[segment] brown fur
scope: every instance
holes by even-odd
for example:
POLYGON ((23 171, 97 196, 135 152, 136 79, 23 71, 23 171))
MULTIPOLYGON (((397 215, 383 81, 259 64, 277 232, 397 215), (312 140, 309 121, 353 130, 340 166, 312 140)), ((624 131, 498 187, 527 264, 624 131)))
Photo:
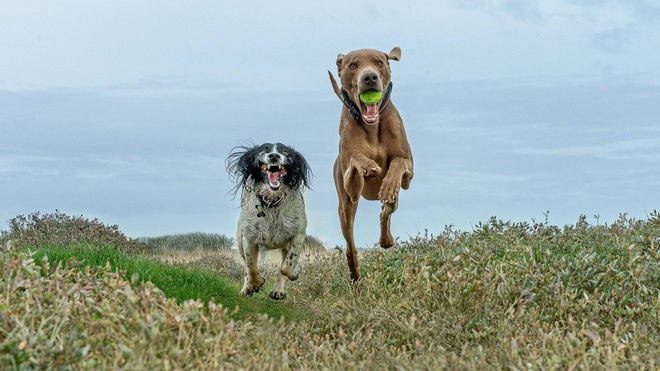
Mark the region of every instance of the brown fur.
MULTIPOLYGON (((334 165, 334 178, 339 200, 339 214, 342 232, 347 244, 347 258, 352 280, 357 281, 360 277, 357 259, 357 251, 354 241, 354 221, 360 195, 368 200, 381 200, 382 210, 380 214, 380 236, 379 243, 382 248, 390 248, 394 243, 390 230, 391 214, 398 208, 398 195, 401 188, 407 189, 413 177, 413 159, 401 117, 395 106, 390 102, 389 106, 374 119, 358 121, 351 116, 349 109, 344 105, 341 115, 339 130, 340 137, 339 154, 334 165)), ((345 55, 339 54, 336 62, 341 83, 352 101, 360 105, 361 113, 365 113, 365 107, 360 104, 359 95, 370 88, 385 91, 391 80, 390 60, 400 60, 401 50, 396 46, 389 54, 374 49, 364 49, 353 51, 345 55)), ((329 74, 335 93, 341 98, 341 92, 331 73, 329 74)))

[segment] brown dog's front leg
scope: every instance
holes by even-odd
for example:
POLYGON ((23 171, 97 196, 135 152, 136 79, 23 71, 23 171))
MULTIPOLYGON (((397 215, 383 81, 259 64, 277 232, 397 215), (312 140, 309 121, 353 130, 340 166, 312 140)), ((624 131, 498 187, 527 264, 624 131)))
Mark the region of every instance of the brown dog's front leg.
POLYGON ((412 169, 412 162, 408 159, 397 157, 390 164, 389 170, 383 180, 378 196, 382 203, 393 203, 398 199, 398 195, 401 188, 407 189, 413 176, 412 169))
POLYGON ((361 154, 358 154, 351 157, 348 167, 343 175, 344 181, 344 188, 350 197, 351 201, 357 203, 364 187, 364 178, 374 177, 380 174, 382 171, 381 167, 374 161, 361 154))
POLYGON ((391 216, 396 210, 398 206, 398 196, 401 188, 407 189, 411 180, 413 175, 412 170, 412 161, 400 157, 394 159, 390 164, 389 170, 383 180, 378 196, 382 204, 382 210, 380 216, 380 224, 381 232, 379 244, 382 248, 391 248, 394 244, 394 240, 391 234, 390 226, 391 222, 391 216))
POLYGON ((391 223, 391 216, 396 210, 398 206, 398 200, 394 200, 393 202, 389 203, 382 203, 382 208, 380 216, 380 224, 381 232, 379 242, 380 247, 386 249, 392 247, 394 244, 394 240, 392 236, 390 227, 391 223))

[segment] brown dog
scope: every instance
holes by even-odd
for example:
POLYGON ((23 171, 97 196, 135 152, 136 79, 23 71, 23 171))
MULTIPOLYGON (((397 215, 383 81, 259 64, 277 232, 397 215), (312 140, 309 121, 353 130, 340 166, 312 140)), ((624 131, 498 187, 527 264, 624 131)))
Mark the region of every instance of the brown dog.
POLYGON ((342 232, 347 244, 347 258, 352 280, 357 281, 360 277, 358 265, 353 226, 360 196, 368 200, 381 200, 382 210, 380 214, 380 236, 379 243, 382 248, 390 248, 394 243, 390 230, 391 215, 398 207, 398 194, 401 188, 407 189, 413 177, 413 159, 401 117, 390 100, 391 87, 391 73, 389 60, 400 60, 401 49, 395 46, 389 54, 371 49, 364 49, 353 51, 345 55, 339 54, 336 61, 339 76, 342 86, 341 90, 330 71, 328 71, 334 91, 344 104, 341 116, 339 131, 340 135, 339 154, 334 165, 334 178, 339 200, 339 214, 342 232), (359 95, 369 90, 376 90, 382 92, 382 97, 376 105, 368 106, 361 102, 359 95))

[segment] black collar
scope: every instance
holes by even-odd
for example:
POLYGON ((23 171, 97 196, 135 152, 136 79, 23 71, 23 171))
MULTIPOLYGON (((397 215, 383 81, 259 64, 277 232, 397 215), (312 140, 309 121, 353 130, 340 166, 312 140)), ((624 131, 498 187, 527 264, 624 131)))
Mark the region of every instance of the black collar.
MULTIPOLYGON (((350 98, 347 91, 342 88, 341 91, 341 96, 343 104, 348 108, 352 116, 358 123, 362 121, 362 116, 359 108, 350 98)), ((390 101, 390 97, 392 89, 392 83, 390 82, 388 86, 383 99, 381 105, 379 109, 379 114, 385 111, 385 110, 389 105, 390 101)))
POLYGON ((257 216, 259 217, 263 217, 265 216, 264 209, 269 208, 273 208, 279 205, 286 195, 282 195, 282 196, 276 199, 268 199, 263 195, 256 195, 260 202, 260 204, 256 205, 255 206, 255 207, 258 211, 257 216))

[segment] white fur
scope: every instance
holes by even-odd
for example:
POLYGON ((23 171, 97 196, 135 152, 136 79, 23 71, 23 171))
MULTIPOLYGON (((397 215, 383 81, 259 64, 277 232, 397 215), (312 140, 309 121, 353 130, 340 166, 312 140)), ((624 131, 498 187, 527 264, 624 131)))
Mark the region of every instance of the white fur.
POLYGON ((272 192, 266 184, 249 181, 243 189, 241 200, 241 211, 238 225, 237 238, 238 249, 246 264, 246 275, 241 295, 249 295, 260 290, 264 284, 265 280, 258 272, 258 258, 260 249, 280 249, 282 253, 282 262, 279 275, 273 288, 269 293, 270 297, 277 300, 286 298, 285 283, 287 278, 294 281, 298 278, 299 270, 298 264, 306 234, 307 223, 302 188, 294 190, 284 185, 276 192, 272 192), (263 207, 259 196, 276 201, 282 198, 275 207, 263 207), (264 215, 258 216, 261 211, 264 215))

